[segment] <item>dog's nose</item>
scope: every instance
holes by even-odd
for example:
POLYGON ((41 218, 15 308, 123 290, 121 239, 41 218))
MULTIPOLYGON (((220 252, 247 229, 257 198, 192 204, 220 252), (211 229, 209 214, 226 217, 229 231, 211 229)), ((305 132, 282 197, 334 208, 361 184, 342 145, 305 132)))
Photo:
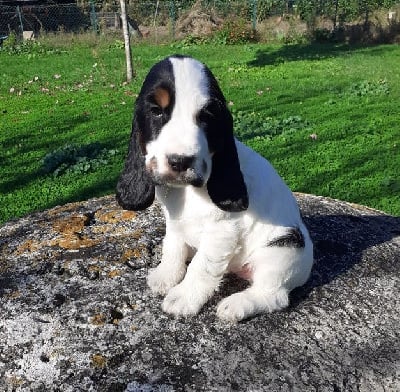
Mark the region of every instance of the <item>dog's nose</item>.
POLYGON ((193 166, 192 165, 194 161, 194 156, 187 156, 175 154, 170 154, 172 155, 167 156, 167 161, 172 170, 177 172, 181 172, 185 171, 189 168, 193 166))

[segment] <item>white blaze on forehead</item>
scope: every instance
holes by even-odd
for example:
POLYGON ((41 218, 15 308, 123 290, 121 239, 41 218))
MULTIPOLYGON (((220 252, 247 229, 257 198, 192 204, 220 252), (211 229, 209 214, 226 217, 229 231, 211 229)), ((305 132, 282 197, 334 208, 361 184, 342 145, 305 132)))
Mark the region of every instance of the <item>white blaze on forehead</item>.
POLYGON ((196 156, 196 161, 195 166, 201 166, 208 153, 208 144, 204 133, 200 128, 197 122, 197 115, 209 99, 209 81, 203 64, 191 58, 175 58, 173 57, 168 60, 172 63, 175 86, 175 98, 170 120, 165 124, 157 138, 146 146, 147 150, 146 162, 149 167, 153 157, 157 162, 157 169, 160 174, 167 173, 169 169, 166 157, 172 154, 191 156, 196 156))
POLYGON ((204 65, 198 61, 191 58, 170 58, 173 68, 175 83, 175 106, 174 108, 175 114, 181 115, 181 110, 188 114, 195 116, 207 101, 209 97, 208 80, 205 74, 204 65))

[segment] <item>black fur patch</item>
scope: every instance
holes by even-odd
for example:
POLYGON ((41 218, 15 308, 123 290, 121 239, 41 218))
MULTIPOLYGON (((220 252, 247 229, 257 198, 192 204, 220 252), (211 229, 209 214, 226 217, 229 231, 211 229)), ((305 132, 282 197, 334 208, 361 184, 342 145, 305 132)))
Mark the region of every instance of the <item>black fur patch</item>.
POLYGON ((295 227, 294 228, 290 228, 286 234, 273 240, 268 243, 268 246, 284 247, 303 248, 304 248, 305 244, 305 242, 304 237, 299 228, 295 227))
POLYGON ((153 203, 155 195, 155 187, 154 182, 147 171, 145 165, 146 144, 150 141, 156 139, 162 128, 170 119, 174 104, 175 97, 174 76, 171 62, 167 58, 153 66, 146 77, 136 102, 133 119, 131 136, 125 166, 118 180, 116 191, 116 197, 118 202, 124 209, 137 211, 142 210, 148 207, 153 203), (162 96, 159 95, 161 90, 162 96))
POLYGON ((152 67, 145 79, 135 105, 134 122, 136 120, 141 142, 145 145, 151 141, 156 139, 166 123, 170 120, 175 102, 175 82, 172 64, 168 58, 156 64, 152 67), (159 95, 162 91, 162 96, 159 95))
POLYGON ((247 189, 241 170, 233 133, 233 121, 232 116, 227 107, 225 98, 215 78, 209 69, 205 66, 204 70, 208 80, 209 93, 211 98, 207 105, 199 114, 198 120, 204 127, 208 142, 209 148, 213 153, 211 174, 207 184, 207 190, 212 201, 221 209, 225 211, 236 212, 240 212, 247 209, 249 203, 247 189))

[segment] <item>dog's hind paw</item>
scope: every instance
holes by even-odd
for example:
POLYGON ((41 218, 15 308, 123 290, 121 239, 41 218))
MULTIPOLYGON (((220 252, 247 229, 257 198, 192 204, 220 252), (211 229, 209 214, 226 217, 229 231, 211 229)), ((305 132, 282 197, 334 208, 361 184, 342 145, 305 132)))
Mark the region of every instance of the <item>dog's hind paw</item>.
POLYGON ((287 290, 283 288, 268 294, 264 292, 250 288, 244 291, 232 295, 222 300, 217 307, 217 315, 220 319, 231 322, 237 322, 248 318, 258 314, 279 310, 288 306, 288 299, 287 290))

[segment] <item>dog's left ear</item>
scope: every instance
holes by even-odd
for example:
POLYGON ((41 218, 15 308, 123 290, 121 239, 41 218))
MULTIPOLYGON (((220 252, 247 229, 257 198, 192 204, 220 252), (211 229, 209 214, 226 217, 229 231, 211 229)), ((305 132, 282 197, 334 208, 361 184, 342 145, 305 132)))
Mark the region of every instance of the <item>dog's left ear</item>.
POLYGON ((210 134, 214 132, 218 134, 215 143, 211 143, 211 148, 213 151, 211 175, 207 183, 207 187, 209 195, 214 204, 224 211, 239 212, 247 209, 249 203, 247 189, 241 170, 234 137, 233 134, 233 121, 232 116, 224 102, 220 107, 216 123, 210 131, 209 135, 212 139, 214 137, 210 134))

